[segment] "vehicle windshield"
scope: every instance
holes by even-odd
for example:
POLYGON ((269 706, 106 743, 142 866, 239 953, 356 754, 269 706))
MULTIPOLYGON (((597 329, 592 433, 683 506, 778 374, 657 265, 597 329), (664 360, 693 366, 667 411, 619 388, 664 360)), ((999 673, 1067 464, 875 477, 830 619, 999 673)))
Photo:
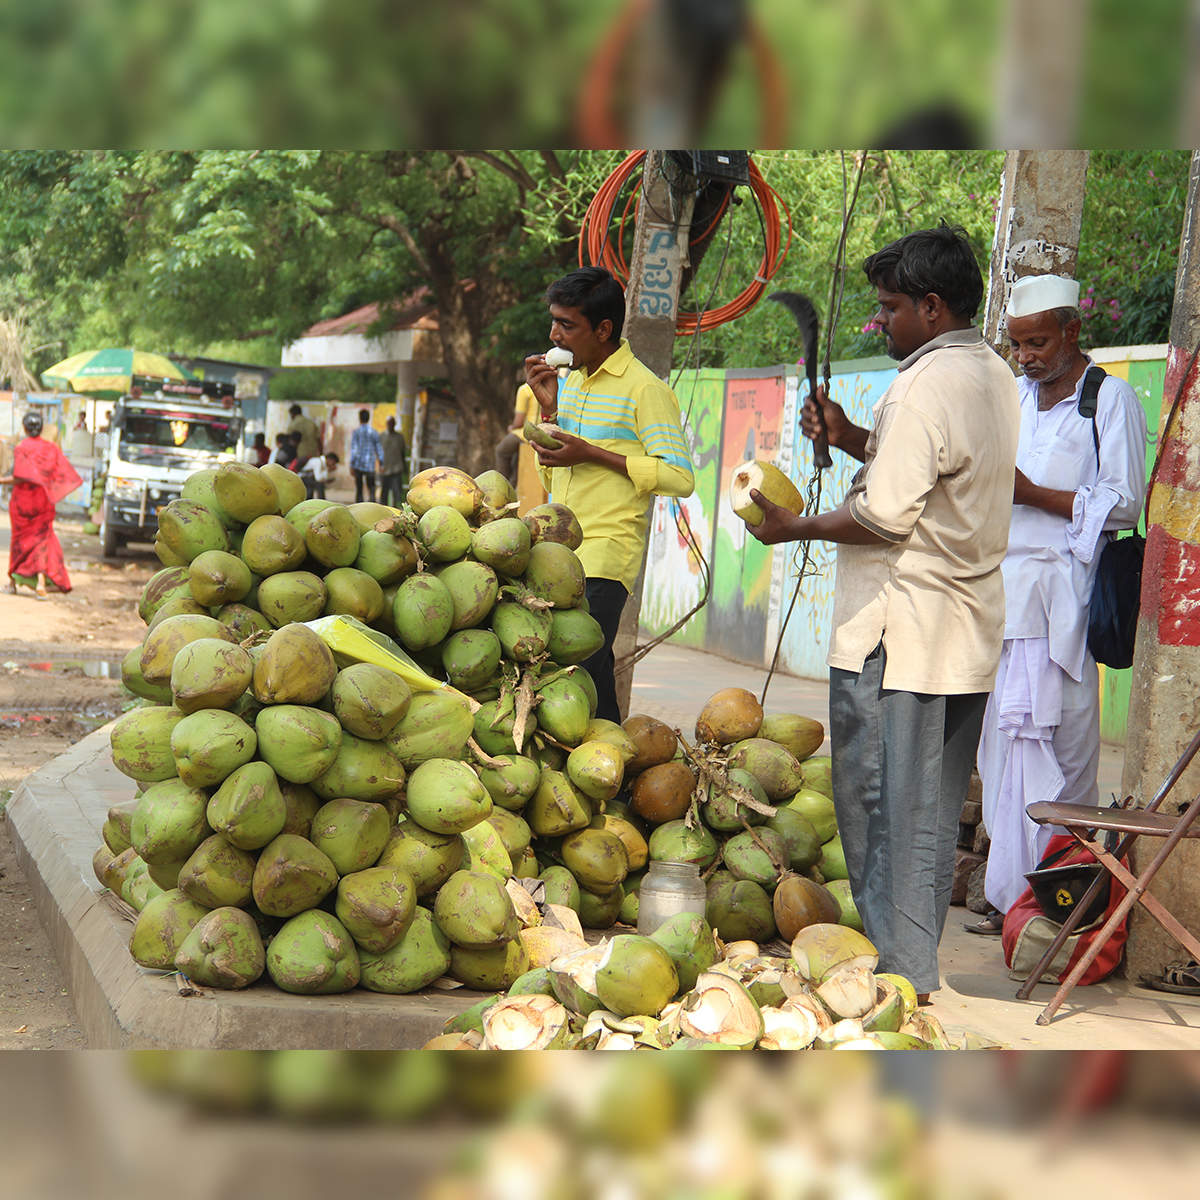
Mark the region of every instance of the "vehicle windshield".
POLYGON ((125 414, 121 427, 121 442, 126 447, 138 447, 177 453, 219 454, 235 451, 242 421, 235 416, 201 415, 180 411, 164 410, 154 412, 130 411, 125 414))

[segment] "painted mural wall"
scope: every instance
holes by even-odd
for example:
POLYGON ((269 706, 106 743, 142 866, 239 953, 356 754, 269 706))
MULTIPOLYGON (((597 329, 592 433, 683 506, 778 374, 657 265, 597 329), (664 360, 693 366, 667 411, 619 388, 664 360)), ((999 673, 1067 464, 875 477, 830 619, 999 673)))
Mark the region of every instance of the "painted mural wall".
MULTIPOLYGON (((641 615, 642 637, 658 635, 687 618, 670 640, 747 663, 766 666, 779 648, 779 669, 807 678, 827 679, 826 656, 831 633, 835 548, 825 544, 812 545, 812 572, 797 586, 802 549, 794 544, 766 548, 749 536, 726 502, 732 471, 750 458, 773 460, 804 491, 810 486, 811 454, 799 427, 799 409, 808 386, 791 368, 778 366, 752 370, 684 371, 675 383, 696 471, 696 491, 684 501, 658 497, 653 511, 641 615)), ((1091 350, 1107 372, 1130 382, 1141 398, 1152 437, 1147 449, 1147 474, 1151 468, 1163 394, 1166 346, 1091 350)), ((834 364, 831 394, 857 425, 871 424, 873 408, 896 374, 891 359, 875 358, 834 364)), ((1101 668, 1101 736, 1112 741, 1124 740, 1131 672, 1101 668)), ((859 464, 834 450, 834 463, 821 480, 820 510, 838 506, 859 464)))

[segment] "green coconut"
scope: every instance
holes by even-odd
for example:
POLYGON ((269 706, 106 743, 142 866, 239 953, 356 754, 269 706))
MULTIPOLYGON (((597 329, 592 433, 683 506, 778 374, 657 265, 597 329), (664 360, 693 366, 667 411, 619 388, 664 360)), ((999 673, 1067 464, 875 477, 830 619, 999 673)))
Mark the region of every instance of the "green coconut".
POLYGON ((337 669, 332 652, 323 640, 312 630, 301 624, 289 624, 271 634, 255 660, 252 686, 255 697, 264 704, 288 704, 311 705, 325 696, 336 678, 337 669))
POLYGON ((174 958, 174 967, 191 981, 202 986, 233 990, 244 988, 257 981, 265 971, 265 949, 255 921, 249 914, 236 907, 222 907, 209 912, 194 925, 181 944, 174 958))
POLYGON ((140 797, 130 818, 129 840, 141 859, 150 865, 165 865, 182 861, 196 849, 210 832, 205 816, 208 795, 200 789, 189 786, 179 779, 171 779, 151 784, 140 797))
POLYGON ((298 505, 305 501, 307 490, 304 482, 297 473, 291 471, 277 463, 268 463, 259 468, 260 472, 271 480, 275 487, 279 504, 279 512, 286 516, 298 505))
POLYGON ((860 932, 864 932, 863 922, 855 904, 849 879, 840 878, 827 881, 825 888, 837 906, 836 922, 860 932))
POLYGON ((255 717, 255 727, 258 738, 258 753, 280 778, 294 784, 307 784, 328 770, 337 758, 343 736, 342 728, 337 719, 324 711, 310 706, 287 704, 277 704, 262 708, 255 717))
POLYGON ((441 652, 443 666, 450 684, 461 691, 472 692, 482 687, 496 676, 501 658, 501 648, 498 638, 491 630, 471 628, 452 633, 442 645, 441 652))
POLYGON ((648 841, 649 858, 654 861, 693 863, 704 871, 717 859, 720 849, 713 834, 700 823, 690 829, 683 818, 659 824, 652 832, 648 841))
POLYGON ((768 891, 772 891, 788 866, 789 854, 787 844, 781 836, 766 825, 755 830, 749 830, 731 837, 723 846, 723 859, 726 867, 738 880, 749 880, 758 884, 768 891))
POLYGON ((641 1015, 657 1016, 679 991, 679 979, 672 957, 662 945, 650 938, 634 934, 620 934, 612 939, 596 968, 596 986, 599 999, 604 1008, 618 1016, 641 1015))
POLYGON ((162 604, 172 598, 191 595, 189 572, 187 566, 163 567, 153 575, 145 585, 139 598, 138 607, 138 615, 147 625, 162 604))
POLYGON ((384 599, 382 586, 370 575, 353 567, 340 567, 329 571, 324 578, 326 597, 323 610, 326 615, 345 614, 365 623, 372 623, 383 613, 384 599))
POLYGON ((214 492, 222 509, 236 520, 248 525, 261 515, 277 513, 280 507, 278 493, 270 475, 264 474, 259 468, 245 463, 229 462, 220 466, 213 481, 214 492))
POLYGON ((588 613, 576 608, 554 609, 551 615, 551 633, 547 648, 549 655, 555 662, 565 665, 582 663, 603 647, 604 633, 598 622, 588 613))
POLYGON ((402 818, 391 830, 376 865, 400 870, 412 879, 418 896, 423 897, 433 893, 462 866, 465 856, 465 846, 459 834, 436 834, 421 827, 414 820, 402 818))
POLYGON ((639 871, 646 867, 649 859, 649 851, 648 842, 639 828, 627 817, 605 811, 595 815, 590 824, 590 828, 600 828, 616 836, 623 843, 631 872, 639 871))
POLYGON ((597 893, 601 893, 615 887, 625 879, 629 870, 629 859, 623 842, 614 834, 604 829, 589 827, 569 834, 563 839, 559 849, 564 864, 578 880, 581 887, 597 893))
POLYGON ((296 571, 305 561, 308 555, 304 539, 291 523, 280 515, 263 515, 255 519, 244 532, 240 553, 247 566, 257 575, 267 577, 286 572, 296 571))
POLYGON ((451 631, 454 614, 453 600, 449 591, 440 579, 426 572, 407 577, 399 586, 393 606, 393 621, 398 637, 407 649, 415 651, 435 646, 442 642, 451 631))
POLYGON ((266 954, 267 970, 275 985, 288 992, 307 995, 326 995, 350 991, 359 983, 360 965, 357 949, 349 933, 336 917, 319 909, 298 913, 284 924, 271 941, 266 954))
POLYGON ((779 835, 787 848, 788 864, 795 872, 806 873, 817 863, 821 855, 821 843, 815 828, 810 820, 794 809, 782 805, 766 823, 765 827, 779 835))
POLYGON ((523 521, 513 517, 501 517, 479 527, 473 534, 471 550, 474 557, 480 562, 489 566, 498 573, 510 578, 521 575, 528 564, 531 541, 528 528, 523 521))
POLYGON ((375 864, 388 840, 391 824, 387 810, 378 804, 343 797, 328 801, 316 812, 311 823, 310 841, 332 861, 339 874, 343 876, 362 871, 375 864))
POLYGON ((718 961, 719 955, 713 929, 703 917, 694 913, 680 913, 667 919, 648 935, 667 951, 676 969, 679 993, 685 993, 691 990, 700 974, 718 961))
POLYGON ((451 596, 453 610, 451 631, 465 630, 480 625, 492 611, 498 595, 498 581, 495 571, 483 563, 471 561, 454 562, 440 570, 438 577, 451 596))
POLYGON ((545 653, 552 630, 552 619, 547 611, 539 609, 532 609, 513 601, 500 601, 493 610, 491 625, 500 642, 504 657, 515 662, 529 662, 545 653))
POLYGON ((583 538, 582 528, 573 511, 565 505, 550 502, 530 509, 525 515, 523 519, 529 531, 533 542, 551 541, 560 543, 575 551, 581 546, 583 538))
POLYGON ((113 855, 119 854, 131 845, 131 827, 133 814, 137 807, 137 801, 131 803, 127 803, 110 806, 101 832, 103 842, 113 855))
POLYGON ((369 740, 382 740, 393 730, 407 712, 412 699, 412 691, 404 680, 393 671, 371 663, 355 663, 340 670, 333 683, 331 696, 334 712, 342 726, 355 736, 369 740))
POLYGON ((576 747, 582 742, 591 718, 590 698, 581 683, 571 672, 553 679, 538 689, 540 700, 537 710, 537 725, 559 742, 567 746, 576 747))
POLYGON ((407 810, 412 819, 430 832, 442 834, 461 833, 487 818, 493 809, 491 797, 471 767, 464 762, 447 759, 432 759, 419 764, 409 777, 407 791, 407 810))
POLYGON ((580 905, 580 887, 573 874, 564 866, 552 865, 543 870, 539 876, 544 886, 546 903, 567 907, 578 913, 580 905))
POLYGON ((594 929, 608 929, 614 924, 620 915, 625 895, 623 885, 618 885, 602 895, 581 887, 580 892, 579 916, 581 925, 585 928, 594 929))
MULTIPOLYGON (((307 838, 311 830, 312 819, 321 805, 321 801, 311 789, 300 784, 280 779, 280 789, 284 799, 287 814, 283 832, 295 834, 307 838)), ((260 734, 260 753, 263 745, 260 734)))
POLYGON ((514 872, 512 857, 495 827, 485 819, 461 833, 465 851, 464 870, 490 874, 502 882, 513 876, 514 872))
POLYGON ((402 871, 385 867, 371 867, 344 875, 338 886, 334 912, 360 948, 380 955, 398 942, 411 922, 416 910, 416 891, 412 879, 402 871))
POLYGON ((472 538, 471 528, 465 516, 456 509, 446 505, 435 505, 422 513, 417 526, 417 536, 429 558, 439 562, 452 562, 461 558, 470 549, 472 538))
POLYGON ((821 756, 814 755, 803 762, 801 766, 802 774, 802 786, 822 793, 831 798, 833 794, 831 778, 831 757, 827 755, 821 756))
POLYGON ((589 801, 576 790, 566 775, 556 770, 542 769, 537 789, 526 805, 523 814, 534 834, 540 837, 552 837, 561 836, 586 827, 591 820, 592 810, 589 801))
POLYGON ((301 532, 308 552, 316 561, 329 568, 339 568, 352 566, 358 558, 361 534, 358 523, 345 507, 334 505, 314 513, 301 532))
POLYGON ((144 641, 139 665, 142 677, 150 684, 169 684, 176 654, 187 644, 202 639, 216 639, 231 643, 234 639, 227 629, 212 617, 193 614, 184 614, 165 618, 149 630, 144 641))
POLYGON ((313 620, 321 615, 325 601, 325 588, 322 579, 308 571, 284 571, 263 579, 258 588, 257 601, 260 611, 274 627, 278 628, 294 622, 305 622, 313 620))
POLYGON ((541 775, 541 768, 533 759, 525 756, 510 755, 497 757, 492 766, 482 766, 477 769, 477 775, 491 796, 495 806, 515 812, 521 811, 538 786, 541 775))
POLYGON ((210 909, 248 906, 252 897, 252 882, 256 859, 252 853, 235 847, 219 834, 212 834, 200 843, 181 867, 176 885, 185 895, 210 909))
POLYGON ((405 770, 401 762, 386 741, 371 741, 343 732, 341 743, 334 761, 327 770, 311 781, 312 790, 326 801, 343 796, 362 801, 386 801, 396 796, 405 784, 405 770))
POLYGON ((532 833, 527 823, 517 814, 494 805, 485 823, 490 824, 496 831, 504 847, 514 862, 530 845, 532 833))
POLYGON ((555 608, 567 609, 576 607, 585 595, 585 573, 581 562, 573 550, 558 541, 535 540, 531 548, 528 562, 523 577, 531 592, 540 599, 550 601, 555 608))
POLYGON ((352 565, 368 574, 385 588, 397 584, 416 570, 418 561, 416 550, 409 538, 369 529, 361 534, 358 553, 352 565))
POLYGON ((187 565, 200 554, 212 550, 227 550, 229 545, 227 532, 220 516, 212 509, 198 502, 181 498, 170 502, 158 512, 155 545, 156 553, 165 566, 187 565))
POLYGON ((433 913, 438 925, 453 945, 470 949, 479 949, 497 946, 516 938, 520 925, 511 900, 502 882, 490 874, 461 870, 454 873, 439 890, 434 902, 433 913))
POLYGON ((187 568, 190 592, 195 600, 206 608, 220 607, 224 604, 241 601, 250 592, 253 581, 250 567, 239 557, 225 551, 205 551, 193 559, 187 568))
POLYGON ((201 638, 182 647, 174 658, 170 679, 174 706, 187 715, 202 708, 227 708, 233 705, 250 685, 254 669, 249 654, 237 644, 219 638, 201 638))
POLYGON ((801 787, 802 777, 800 765, 787 749, 776 743, 760 737, 753 737, 735 743, 731 748, 728 759, 728 767, 745 770, 758 780, 769 799, 777 802, 793 795, 801 787))
POLYGON ((141 909, 132 931, 129 946, 131 956, 142 967, 159 970, 172 970, 177 952, 187 935, 197 923, 207 915, 208 910, 176 889, 171 889, 149 898, 141 909))
POLYGON ((618 751, 626 768, 636 756, 637 750, 631 738, 619 724, 600 718, 593 718, 589 723, 582 744, 594 741, 600 741, 614 746, 618 751))
POLYGON ((760 825, 768 821, 768 814, 751 807, 745 802, 746 794, 760 806, 767 807, 769 803, 766 795, 756 778, 745 771, 735 769, 727 772, 724 782, 714 781, 710 786, 705 800, 701 807, 701 817, 709 828, 719 832, 733 832, 741 829, 746 825, 760 825))
POLYGON ((840 836, 835 836, 823 844, 817 866, 825 882, 848 879, 849 875, 844 850, 840 836))
POLYGON ((725 942, 748 940, 761 944, 770 940, 776 932, 771 899, 761 885, 749 880, 739 880, 727 871, 718 871, 709 878, 707 889, 706 918, 725 942))
POLYGON ((243 641, 259 631, 267 632, 273 628, 270 623, 258 610, 241 603, 230 603, 222 606, 216 613, 216 619, 233 633, 235 638, 243 641))
POLYGON ((530 968, 529 957, 521 941, 514 939, 501 945, 482 948, 467 948, 451 944, 448 975, 469 987, 483 991, 504 991, 530 968))
POLYGON ((473 731, 473 716, 464 698, 446 689, 415 694, 404 716, 385 740, 405 767, 410 768, 433 758, 457 758, 461 756, 473 731))
POLYGON ((183 717, 171 732, 171 749, 180 778, 190 786, 207 788, 218 785, 235 770, 253 758, 257 748, 257 737, 252 727, 232 713, 216 709, 203 709, 183 717))
POLYGON ((450 944, 427 909, 417 906, 411 920, 395 944, 379 955, 365 949, 360 951, 361 971, 360 985, 367 990, 389 994, 408 994, 421 990, 446 973, 450 966, 450 944))
POLYGON ((802 764, 819 749, 825 738, 825 729, 821 722, 800 714, 786 713, 782 714, 769 714, 764 717, 757 736, 776 742, 784 746, 802 764))
POLYGON ((113 764, 123 774, 141 782, 152 783, 168 779, 178 774, 171 746, 171 735, 185 715, 173 706, 147 706, 133 709, 118 718, 110 730, 110 745, 113 764))
POLYGON ((825 843, 837 834, 836 813, 832 799, 826 794, 815 789, 805 787, 800 790, 787 802, 786 807, 799 813, 810 821, 820 842, 825 843))
POLYGON ((121 669, 122 682, 126 689, 137 697, 149 700, 158 705, 170 705, 172 701, 172 694, 169 681, 165 684, 152 684, 146 681, 141 673, 140 666, 142 647, 140 644, 130 649, 122 658, 121 669))
POLYGON ((207 816, 209 826, 237 848, 250 851, 262 848, 282 832, 286 821, 286 808, 275 772, 266 762, 248 762, 233 771, 213 794, 208 803, 207 816))
POLYGON ((305 838, 289 834, 280 834, 261 851, 253 874, 252 891, 255 904, 265 915, 287 918, 311 908, 318 903, 337 886, 338 874, 332 861, 305 838))

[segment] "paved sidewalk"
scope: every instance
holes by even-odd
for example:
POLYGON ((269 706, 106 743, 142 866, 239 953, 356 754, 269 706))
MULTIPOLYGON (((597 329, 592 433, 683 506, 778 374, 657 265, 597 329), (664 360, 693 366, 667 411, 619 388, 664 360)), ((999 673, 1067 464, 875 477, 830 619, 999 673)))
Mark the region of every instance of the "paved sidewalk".
MULTIPOLYGON (((998 937, 969 934, 963 929, 964 921, 978 919, 964 907, 953 907, 939 948, 943 987, 933 997, 933 1010, 949 1030, 972 1030, 1017 1049, 1200 1049, 1200 997, 1173 996, 1148 990, 1118 978, 1075 990, 1048 1028, 1035 1025, 1036 1016, 1055 993, 1052 985, 1039 985, 1028 1002, 1014 999, 1019 983, 1009 978, 998 937)), ((741 686, 761 697, 767 671, 685 647, 663 643, 635 667, 630 711, 652 715, 691 736, 696 717, 708 696, 724 687, 741 686)), ((768 712, 797 712, 828 723, 828 691, 826 683, 775 672, 768 687, 765 707, 768 712)), ((1099 783, 1101 796, 1120 794, 1124 746, 1102 743, 1099 783)), ((828 738, 819 753, 828 753, 828 738)))

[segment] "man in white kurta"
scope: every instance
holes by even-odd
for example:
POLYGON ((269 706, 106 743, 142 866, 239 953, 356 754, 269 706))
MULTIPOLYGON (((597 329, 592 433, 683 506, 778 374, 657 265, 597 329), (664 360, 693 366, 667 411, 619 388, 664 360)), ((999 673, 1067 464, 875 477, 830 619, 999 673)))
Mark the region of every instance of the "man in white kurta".
POLYGON ((1009 546, 1003 565, 1006 611, 1004 641, 995 687, 986 708, 977 761, 983 784, 983 818, 991 840, 984 895, 997 912, 974 928, 978 932, 998 931, 998 919, 1028 886, 1023 874, 1034 869, 1055 829, 1033 823, 1024 810, 1035 801, 1098 803, 1099 721, 1098 667, 1087 647, 1088 608, 1100 551, 1110 533, 1137 525, 1145 492, 1147 423, 1137 395, 1128 383, 1108 375, 1100 386, 1094 423, 1077 411, 1085 374, 1092 361, 1079 350, 1078 282, 1062 277, 1032 275, 1015 283, 1006 313, 1013 356, 1024 376, 1018 382, 1021 420, 1009 546))

